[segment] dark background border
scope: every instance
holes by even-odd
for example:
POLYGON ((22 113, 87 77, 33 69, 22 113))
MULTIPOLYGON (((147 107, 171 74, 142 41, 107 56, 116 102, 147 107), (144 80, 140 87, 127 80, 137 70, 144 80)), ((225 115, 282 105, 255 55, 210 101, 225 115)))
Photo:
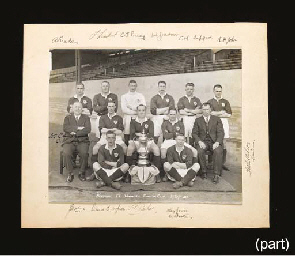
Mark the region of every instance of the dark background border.
MULTIPOLYGON (((2 12, 9 12, 10 16, 7 33, 2 32, 2 40, 8 39, 8 48, 3 51, 10 53, 4 64, 10 68, 10 74, 1 74, 9 80, 1 85, 10 90, 5 97, 8 102, 5 109, 13 111, 13 116, 10 122, 13 122, 13 132, 7 132, 8 141, 3 148, 8 149, 11 159, 7 160, 2 156, 2 163, 10 163, 2 169, 2 176, 4 187, 2 194, 1 220, 4 225, 1 229, 3 233, 0 253, 5 254, 259 254, 255 248, 256 239, 275 240, 288 239, 291 246, 287 254, 294 254, 294 231, 291 226, 292 205, 294 201, 293 179, 294 168, 291 155, 291 139, 294 132, 289 120, 292 116, 292 100, 287 99, 287 95, 294 96, 290 93, 290 89, 294 84, 294 52, 292 48, 294 43, 292 14, 287 6, 280 7, 278 1, 273 5, 264 3, 252 5, 248 2, 240 7, 237 1, 234 5, 223 3, 203 7, 199 2, 194 6, 187 2, 182 7, 176 6, 178 11, 173 11, 145 2, 138 2, 133 5, 125 3, 117 4, 113 3, 114 9, 106 8, 99 2, 96 8, 85 2, 62 6, 59 2, 57 6, 51 2, 44 4, 44 9, 37 5, 30 7, 13 6, 13 8, 6 7, 2 12), (270 169, 271 173, 270 188, 270 229, 134 229, 99 229, 95 228, 73 229, 21 229, 20 214, 21 206, 21 138, 22 86, 23 30, 23 24, 74 23, 141 23, 153 22, 201 23, 212 22, 259 22, 268 23, 269 75, 269 101, 270 169)), ((281 250, 266 250, 263 254, 286 254, 281 250)), ((7 123, 3 122, 3 126, 8 127, 7 123)))

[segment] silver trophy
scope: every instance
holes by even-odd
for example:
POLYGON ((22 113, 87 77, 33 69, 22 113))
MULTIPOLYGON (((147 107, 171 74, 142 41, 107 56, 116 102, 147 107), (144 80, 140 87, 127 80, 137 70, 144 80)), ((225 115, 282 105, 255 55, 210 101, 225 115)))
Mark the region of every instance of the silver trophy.
POLYGON ((143 167, 147 166, 151 163, 150 162, 148 159, 148 155, 149 151, 147 148, 148 141, 150 140, 152 140, 148 138, 146 133, 145 132, 144 128, 140 136, 138 137, 139 147, 137 151, 139 155, 137 163, 138 166, 143 167))

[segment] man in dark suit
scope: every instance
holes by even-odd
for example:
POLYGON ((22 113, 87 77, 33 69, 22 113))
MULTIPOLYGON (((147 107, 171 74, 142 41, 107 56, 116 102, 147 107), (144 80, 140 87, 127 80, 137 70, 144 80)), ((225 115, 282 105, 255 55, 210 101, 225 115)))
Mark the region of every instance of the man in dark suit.
POLYGON ((196 147, 198 151, 199 161, 204 179, 207 177, 206 157, 205 152, 210 150, 213 154, 213 159, 214 173, 213 182, 218 183, 220 174, 222 169, 222 165, 223 163, 222 158, 223 150, 222 145, 224 134, 223 125, 220 118, 216 116, 211 115, 211 107, 210 103, 204 103, 202 107, 203 112, 203 116, 200 117, 195 120, 192 132, 193 138, 195 139, 196 147))
POLYGON ((85 181, 85 173, 88 160, 89 141, 88 134, 90 133, 91 127, 90 120, 88 116, 82 113, 82 103, 78 102, 73 102, 73 113, 65 117, 63 127, 64 132, 65 132, 63 144, 63 155, 65 166, 68 172, 67 182, 72 182, 74 178, 73 169, 72 159, 74 151, 77 150, 80 157, 81 165, 78 177, 81 181, 85 181))

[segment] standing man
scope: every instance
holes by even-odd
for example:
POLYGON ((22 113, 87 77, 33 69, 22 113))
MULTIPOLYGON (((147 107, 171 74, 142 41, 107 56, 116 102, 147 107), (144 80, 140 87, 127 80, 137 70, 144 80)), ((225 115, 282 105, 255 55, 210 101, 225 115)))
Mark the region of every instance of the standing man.
MULTIPOLYGON (((155 144, 154 139, 154 125, 152 121, 146 117, 146 106, 142 104, 140 104, 137 108, 137 117, 131 120, 130 125, 130 140, 127 149, 127 155, 126 159, 130 166, 131 166, 133 161, 132 158, 132 154, 138 149, 140 145, 139 141, 136 140, 141 134, 144 131, 148 138, 150 139, 147 144, 147 149, 151 152, 153 153, 153 164, 160 170, 161 165, 160 156, 160 151, 159 147, 155 144)), ((156 181, 159 182, 161 181, 159 175, 156 176, 156 181)))
POLYGON ((167 120, 168 111, 169 113, 169 108, 175 108, 175 102, 172 96, 167 94, 166 91, 166 82, 164 81, 159 81, 158 84, 158 94, 152 97, 150 104, 150 111, 153 116, 152 120, 154 124, 154 131, 155 141, 156 145, 158 143, 158 139, 161 133, 161 126, 165 117, 167 120))
POLYGON ((197 151, 198 151, 199 161, 202 170, 203 178, 207 177, 206 157, 205 152, 209 151, 213 153, 213 164, 214 172, 213 183, 218 183, 222 168, 222 152, 223 154, 222 144, 224 136, 224 132, 222 123, 219 117, 211 115, 211 107, 210 103, 204 103, 202 107, 203 112, 203 116, 200 117, 195 120, 192 132, 196 145, 197 151))
POLYGON ((121 96, 121 108, 124 115, 123 119, 124 129, 124 136, 125 142, 127 145, 130 138, 130 122, 132 117, 136 118, 137 112, 137 107, 141 104, 145 105, 146 107, 146 102, 144 97, 143 94, 136 92, 137 86, 137 84, 135 80, 130 80, 128 87, 129 87, 129 92, 121 96))
POLYGON ((82 82, 77 84, 76 85, 76 94, 72 97, 69 99, 67 109, 68 113, 73 113, 73 104, 76 102, 80 102, 82 105, 82 114, 91 115, 92 113, 92 103, 91 99, 86 96, 84 92, 85 91, 85 87, 83 83, 82 82))
POLYGON ((207 102, 210 103, 212 107, 212 110, 211 115, 213 115, 218 116, 221 120, 223 124, 224 131, 223 150, 223 169, 227 171, 229 171, 229 169, 225 166, 227 150, 226 149, 226 141, 229 137, 229 125, 228 118, 230 118, 232 114, 232 112, 231 107, 229 101, 223 98, 222 95, 222 86, 218 84, 215 84, 213 90, 215 97, 207 102))
POLYGON ((122 179, 123 175, 128 171, 129 167, 127 163, 124 163, 124 155, 123 148, 115 143, 116 139, 116 134, 112 131, 107 131, 106 136, 107 144, 100 147, 98 153, 98 160, 93 165, 94 174, 98 180, 96 183, 96 187, 99 188, 106 185, 114 188, 120 190, 121 186, 119 182, 115 182, 122 179))
POLYGON ((88 158, 88 154, 89 140, 88 135, 91 129, 90 120, 88 116, 82 113, 82 103, 75 101, 72 107, 73 113, 66 116, 64 120, 63 129, 65 133, 62 148, 63 146, 63 156, 66 169, 68 172, 67 182, 72 182, 74 178, 72 160, 73 154, 76 149, 80 157, 81 165, 78 177, 81 181, 85 181, 85 174, 87 163, 88 158))
POLYGON ((195 119, 201 115, 202 113, 202 105, 200 99, 194 96, 194 91, 195 85, 192 83, 187 83, 185 86, 186 95, 179 99, 177 106, 179 112, 183 119, 185 130, 185 136, 190 145, 193 145, 192 130, 195 119))
POLYGON ((200 168, 199 163, 193 163, 193 155, 192 150, 184 145, 185 141, 185 136, 179 133, 176 137, 176 144, 168 148, 167 155, 167 162, 164 163, 164 169, 169 179, 176 182, 173 184, 173 188, 177 189, 183 186, 192 186, 194 185, 193 181, 200 168))
POLYGON ((98 139, 100 136, 98 128, 99 124, 99 120, 102 115, 106 115, 108 112, 108 107, 107 109, 108 102, 114 102, 116 107, 115 112, 117 112, 118 102, 118 98, 116 94, 110 92, 110 85, 108 81, 103 81, 101 84, 101 92, 94 96, 93 101, 93 109, 97 116, 95 124, 96 128, 96 135, 98 139))

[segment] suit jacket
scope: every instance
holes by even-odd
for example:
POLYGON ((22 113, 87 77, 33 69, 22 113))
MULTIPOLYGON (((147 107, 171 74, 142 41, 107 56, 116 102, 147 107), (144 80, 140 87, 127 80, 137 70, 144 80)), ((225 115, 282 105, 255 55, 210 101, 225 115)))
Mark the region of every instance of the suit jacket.
POLYGON ((89 141, 88 134, 89 134, 91 130, 91 126, 89 117, 87 115, 81 114, 80 119, 79 117, 78 123, 76 120, 74 114, 73 114, 66 116, 64 119, 63 129, 65 133, 64 136, 64 145, 65 143, 78 142, 87 142, 89 141), (83 130, 78 130, 78 126, 84 126, 83 130), (76 134, 71 136, 70 132, 76 132, 76 134))
MULTIPOLYGON (((216 116, 210 115, 210 119, 208 124, 209 134, 211 138, 214 142, 219 142, 220 146, 222 144, 224 136, 223 124, 220 118, 216 116)), ((195 119, 194 126, 193 125, 192 135, 195 140, 196 144, 200 141, 204 141, 204 140, 206 136, 206 123, 203 116, 200 117, 195 119)))

